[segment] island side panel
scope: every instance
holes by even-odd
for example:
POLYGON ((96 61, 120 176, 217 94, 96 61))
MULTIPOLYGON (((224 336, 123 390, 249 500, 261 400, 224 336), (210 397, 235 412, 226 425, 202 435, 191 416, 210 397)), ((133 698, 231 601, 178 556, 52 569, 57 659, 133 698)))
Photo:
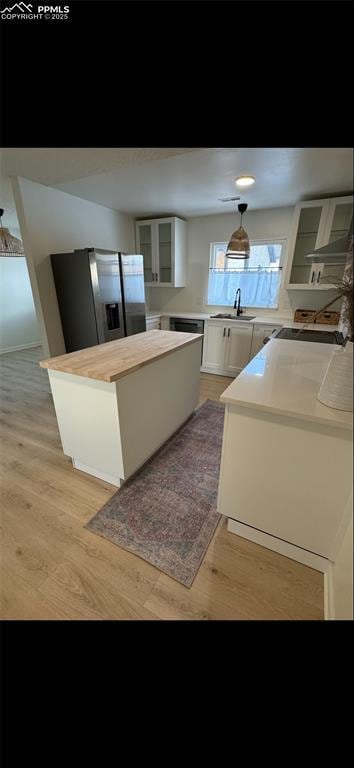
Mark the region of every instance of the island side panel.
POLYGON ((116 381, 119 419, 121 436, 124 480, 133 474, 188 418, 193 412, 199 402, 201 339, 198 340, 156 361, 116 381))
POLYGON ((61 372, 49 370, 49 377, 60 434, 64 454, 72 457, 74 467, 119 486, 123 475, 122 455, 115 383, 113 384, 61 372))
POLYGON ((269 414, 262 414, 249 408, 227 405, 224 427, 223 445, 218 500, 218 512, 242 524, 246 538, 248 525, 251 539, 254 529, 326 558, 333 559, 335 538, 351 491, 351 467, 352 457, 351 436, 347 431, 269 414))

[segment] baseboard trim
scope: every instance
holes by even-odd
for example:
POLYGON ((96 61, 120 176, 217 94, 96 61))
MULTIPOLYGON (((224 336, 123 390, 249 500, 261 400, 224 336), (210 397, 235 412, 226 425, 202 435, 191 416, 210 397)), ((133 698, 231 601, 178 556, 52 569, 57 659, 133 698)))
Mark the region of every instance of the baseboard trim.
POLYGON ((323 573, 326 573, 330 564, 328 559, 277 538, 251 527, 234 520, 228 517, 227 525, 227 529, 231 532, 265 547, 323 573))
POLYGON ((25 345, 11 346, 13 347, 4 348, 0 348, 0 355, 15 351, 18 351, 26 349, 40 347, 42 342, 38 341, 37 342, 33 342, 25 345))
POLYGON ((331 620, 335 619, 334 603, 333 596, 333 582, 332 578, 333 564, 331 563, 327 571, 324 575, 324 614, 325 620, 331 620))
MULTIPOLYGON (((209 374, 222 376, 227 377, 233 380, 235 377, 236 379, 236 374, 232 374, 229 370, 225 369, 213 369, 203 366, 201 366, 200 371, 201 373, 205 373, 209 374)), ((239 372, 240 374, 241 372, 241 368, 239 372)))
POLYGON ((119 488, 121 485, 121 479, 117 477, 108 474, 90 466, 76 460, 77 459, 72 458, 72 463, 74 468, 85 473, 93 476, 119 488))

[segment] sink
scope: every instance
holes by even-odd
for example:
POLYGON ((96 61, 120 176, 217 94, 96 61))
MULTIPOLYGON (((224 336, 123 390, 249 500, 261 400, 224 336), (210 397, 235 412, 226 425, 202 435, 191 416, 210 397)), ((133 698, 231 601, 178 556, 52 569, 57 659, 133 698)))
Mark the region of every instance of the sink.
POLYGON ((235 320, 248 321, 252 320, 257 316, 252 316, 243 314, 239 315, 240 316, 229 314, 220 314, 222 313, 211 316, 210 317, 214 319, 228 319, 235 320))

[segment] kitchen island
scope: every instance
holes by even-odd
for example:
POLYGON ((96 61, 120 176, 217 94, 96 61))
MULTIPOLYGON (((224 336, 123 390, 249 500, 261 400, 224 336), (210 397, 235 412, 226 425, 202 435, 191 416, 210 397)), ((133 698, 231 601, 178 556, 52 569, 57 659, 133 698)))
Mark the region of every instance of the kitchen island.
POLYGON ((335 559, 350 521, 353 478, 352 467, 352 440, 353 414, 327 407, 317 400, 317 394, 332 353, 338 346, 329 344, 273 339, 256 355, 219 398, 226 404, 218 502, 218 511, 227 517, 230 531, 325 573, 335 559))
POLYGON ((74 468, 102 479, 118 487, 134 473, 191 415, 199 400, 199 375, 202 335, 168 331, 153 330, 45 360, 40 362, 40 366, 47 369, 64 453, 72 458, 74 468))

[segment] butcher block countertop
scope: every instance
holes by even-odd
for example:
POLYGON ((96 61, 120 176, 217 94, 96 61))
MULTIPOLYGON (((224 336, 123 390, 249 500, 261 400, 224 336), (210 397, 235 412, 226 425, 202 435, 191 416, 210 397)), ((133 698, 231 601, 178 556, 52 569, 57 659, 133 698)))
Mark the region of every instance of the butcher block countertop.
POLYGON ((152 362, 168 355, 177 350, 202 338, 202 334, 155 330, 145 332, 56 357, 41 361, 40 366, 48 369, 111 383, 152 362))

